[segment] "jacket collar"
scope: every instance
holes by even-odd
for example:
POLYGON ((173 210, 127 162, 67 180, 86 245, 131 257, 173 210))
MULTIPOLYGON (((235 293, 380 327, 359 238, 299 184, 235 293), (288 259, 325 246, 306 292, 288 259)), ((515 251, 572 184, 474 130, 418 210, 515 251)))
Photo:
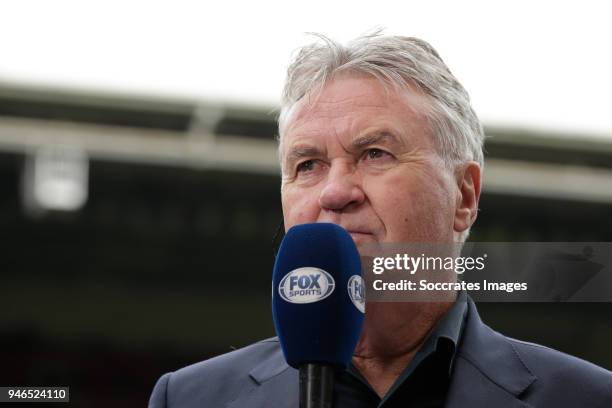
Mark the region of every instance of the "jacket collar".
POLYGON ((250 371, 249 375, 256 383, 260 385, 266 381, 282 373, 286 370, 290 368, 286 362, 281 349, 278 338, 276 337, 266 341, 275 342, 279 345, 278 346, 271 356, 263 361, 250 371))
MULTIPOLYGON (((281 351, 280 345, 274 349, 271 355, 266 358, 258 365, 250 371, 249 375, 253 382, 246 384, 240 391, 238 396, 227 404, 225 408, 243 408, 247 407, 256 408, 265 408, 269 407, 282 408, 293 408, 298 407, 299 387, 298 371, 288 366, 281 351)), ((267 340, 269 341, 278 343, 278 338, 267 340)))
POLYGON ((507 338, 491 329, 481 321, 473 301, 468 299, 468 313, 464 335, 457 354, 457 358, 447 398, 447 407, 480 406, 531 407, 520 399, 521 395, 538 379, 521 358, 517 351, 507 338))
POLYGON ((513 345, 506 337, 486 326, 481 320, 476 310, 475 304, 469 298, 468 303, 468 316, 465 337, 459 349, 459 355, 469 361, 496 384, 517 397, 528 388, 537 378, 520 357, 513 345))

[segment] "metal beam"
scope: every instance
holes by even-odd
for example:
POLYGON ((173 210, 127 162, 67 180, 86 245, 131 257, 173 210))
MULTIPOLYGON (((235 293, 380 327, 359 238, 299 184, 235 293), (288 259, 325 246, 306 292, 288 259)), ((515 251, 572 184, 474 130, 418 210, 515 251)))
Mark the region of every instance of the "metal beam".
POLYGON ((83 149, 90 158, 172 166, 241 171, 268 174, 279 174, 279 167, 277 163, 275 142, 227 135, 219 137, 209 133, 188 133, 158 130, 144 129, 28 119, 4 118, 0 120, 0 150, 27 154, 42 146, 57 145, 68 145, 83 149))
MULTIPOLYGON (((27 154, 41 147, 56 144, 74 146, 82 149, 93 159, 113 160, 165 166, 185 167, 256 173, 266 175, 279 175, 276 142, 228 135, 221 136, 200 130, 196 132, 179 132, 30 119, 12 118, 1 118, 0 123, 0 150, 27 154)), ((604 168, 490 158, 486 161, 483 193, 519 195, 547 198, 612 203, 612 170, 604 168)))

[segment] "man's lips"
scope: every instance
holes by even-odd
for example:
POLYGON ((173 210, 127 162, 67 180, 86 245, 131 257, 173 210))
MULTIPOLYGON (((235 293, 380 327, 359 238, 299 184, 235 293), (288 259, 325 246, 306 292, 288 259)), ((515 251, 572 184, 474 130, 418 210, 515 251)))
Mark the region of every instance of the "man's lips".
POLYGON ((360 231, 347 229, 345 230, 351 234, 362 235, 372 235, 372 233, 363 231, 360 231))
MULTIPOLYGON (((335 224, 340 226, 346 230, 351 236, 355 242, 359 241, 370 240, 374 240, 374 235, 369 229, 362 226, 356 225, 344 225, 340 223, 333 222, 335 224)), ((330 222, 332 221, 316 221, 319 222, 330 222)))
POLYGON ((356 244, 359 244, 365 241, 369 241, 374 239, 374 237, 372 233, 357 231, 347 230, 347 231, 351 236, 353 240, 356 244))

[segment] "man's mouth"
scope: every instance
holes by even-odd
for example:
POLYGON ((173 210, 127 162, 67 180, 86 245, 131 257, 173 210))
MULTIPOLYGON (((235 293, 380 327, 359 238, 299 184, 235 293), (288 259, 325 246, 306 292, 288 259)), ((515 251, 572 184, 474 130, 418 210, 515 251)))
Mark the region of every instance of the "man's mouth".
MULTIPOLYGON (((333 222, 335 224, 340 226, 346 230, 351 236, 356 245, 363 244, 361 243, 375 242, 376 240, 374 234, 368 229, 360 226, 354 225, 342 225, 342 223, 333 222)), ((316 221, 319 222, 330 222, 332 221, 316 221)))
POLYGON ((374 237, 373 234, 367 232, 359 231, 347 230, 347 231, 351 236, 356 245, 362 244, 363 243, 370 242, 374 241, 374 237))

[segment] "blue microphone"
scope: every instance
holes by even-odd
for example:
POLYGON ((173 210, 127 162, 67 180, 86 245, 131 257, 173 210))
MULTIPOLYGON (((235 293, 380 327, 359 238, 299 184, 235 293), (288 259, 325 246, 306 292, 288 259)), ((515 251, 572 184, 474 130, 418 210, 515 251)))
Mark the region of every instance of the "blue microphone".
POLYGON ((365 290, 361 274, 361 264, 359 254, 351 236, 341 226, 325 223, 295 225, 285 235, 276 258, 273 274, 273 317, 276 330, 286 360, 289 365, 300 370, 300 408, 331 407, 334 370, 346 368, 350 362, 362 329, 365 305, 365 290))

